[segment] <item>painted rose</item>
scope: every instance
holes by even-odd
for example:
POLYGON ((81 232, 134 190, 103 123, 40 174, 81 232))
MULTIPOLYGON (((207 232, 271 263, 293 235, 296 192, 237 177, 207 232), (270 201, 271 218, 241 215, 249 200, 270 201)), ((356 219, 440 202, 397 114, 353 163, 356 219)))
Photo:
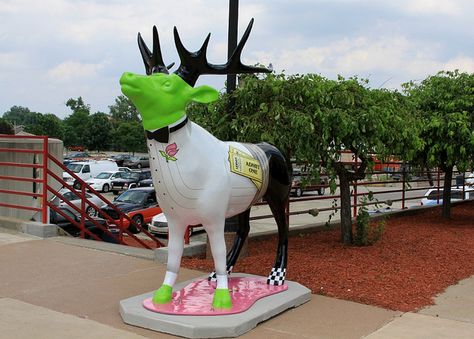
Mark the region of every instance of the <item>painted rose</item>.
POLYGON ((166 146, 165 151, 160 150, 159 152, 161 156, 163 156, 166 160, 167 162, 171 160, 172 161, 176 161, 175 155, 177 154, 179 150, 175 142, 166 146))
POLYGON ((168 156, 173 157, 176 155, 179 149, 177 147, 176 143, 172 143, 174 144, 170 144, 165 148, 165 152, 168 156))

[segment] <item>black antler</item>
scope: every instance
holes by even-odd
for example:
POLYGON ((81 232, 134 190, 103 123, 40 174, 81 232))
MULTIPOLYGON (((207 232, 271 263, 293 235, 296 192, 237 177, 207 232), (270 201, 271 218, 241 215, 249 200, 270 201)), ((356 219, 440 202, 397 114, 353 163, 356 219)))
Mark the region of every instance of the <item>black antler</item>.
POLYGON ((190 85, 193 86, 201 74, 226 74, 249 73, 258 73, 262 72, 269 73, 271 71, 263 67, 255 67, 242 64, 240 59, 243 48, 248 38, 254 21, 252 18, 242 38, 227 63, 219 65, 211 64, 207 62, 206 54, 208 44, 210 37, 210 33, 206 38, 201 48, 195 52, 189 52, 184 46, 181 41, 176 26, 174 29, 175 44, 180 58, 181 63, 179 67, 174 73, 178 75, 190 85))
POLYGON ((164 63, 162 57, 159 40, 158 33, 156 26, 153 26, 153 53, 149 50, 142 38, 140 33, 138 33, 138 43, 139 47, 143 60, 146 70, 146 74, 150 75, 153 73, 162 73, 169 74, 168 70, 175 64, 173 63, 167 66, 164 63))

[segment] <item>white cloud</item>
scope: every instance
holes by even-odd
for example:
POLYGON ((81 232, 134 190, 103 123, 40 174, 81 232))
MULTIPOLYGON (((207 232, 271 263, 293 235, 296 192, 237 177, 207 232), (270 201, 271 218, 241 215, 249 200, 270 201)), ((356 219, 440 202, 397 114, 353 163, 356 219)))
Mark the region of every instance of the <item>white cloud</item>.
POLYGON ((450 70, 452 71, 458 69, 463 72, 474 73, 474 58, 461 55, 447 61, 444 65, 442 69, 445 70, 450 70))
POLYGON ((99 71, 104 67, 103 64, 92 64, 82 63, 74 61, 66 61, 47 71, 47 75, 50 80, 57 81, 72 81, 76 80, 80 78, 93 78, 97 76, 99 71))

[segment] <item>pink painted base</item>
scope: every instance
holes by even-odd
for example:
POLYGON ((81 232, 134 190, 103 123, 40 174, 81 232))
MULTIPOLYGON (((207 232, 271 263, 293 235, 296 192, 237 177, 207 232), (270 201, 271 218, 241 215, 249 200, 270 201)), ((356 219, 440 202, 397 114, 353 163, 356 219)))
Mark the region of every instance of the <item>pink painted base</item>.
POLYGON ((214 309, 212 306, 213 295, 216 287, 216 282, 210 282, 206 279, 197 280, 189 284, 180 290, 173 293, 173 298, 171 302, 167 304, 154 304, 150 298, 144 300, 143 306, 150 311, 166 314, 177 315, 183 315, 204 316, 234 314, 243 312, 250 308, 256 301, 267 296, 272 295, 287 290, 288 285, 275 286, 267 285, 266 278, 246 277, 229 277, 229 284, 233 305, 232 309, 214 309))

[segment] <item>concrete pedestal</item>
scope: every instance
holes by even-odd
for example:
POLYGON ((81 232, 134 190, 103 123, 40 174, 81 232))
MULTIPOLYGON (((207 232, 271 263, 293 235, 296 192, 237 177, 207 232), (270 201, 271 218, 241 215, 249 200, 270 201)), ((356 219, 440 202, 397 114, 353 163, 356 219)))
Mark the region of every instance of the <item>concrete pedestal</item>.
MULTIPOLYGON (((180 316, 163 314, 150 311, 144 308, 142 304, 145 299, 152 297, 154 291, 126 299, 120 301, 120 313, 124 322, 128 324, 175 335, 190 338, 203 338, 236 337, 252 329, 262 322, 288 309, 296 307, 310 300, 311 296, 311 291, 305 287, 295 282, 285 281, 288 286, 287 291, 272 295, 256 301, 252 307, 246 311, 241 313, 230 315, 208 316, 180 316)), ((192 281, 187 281, 176 285, 174 290, 178 290, 189 284, 192 281)), ((251 276, 243 274, 236 274, 232 276, 251 276)))

